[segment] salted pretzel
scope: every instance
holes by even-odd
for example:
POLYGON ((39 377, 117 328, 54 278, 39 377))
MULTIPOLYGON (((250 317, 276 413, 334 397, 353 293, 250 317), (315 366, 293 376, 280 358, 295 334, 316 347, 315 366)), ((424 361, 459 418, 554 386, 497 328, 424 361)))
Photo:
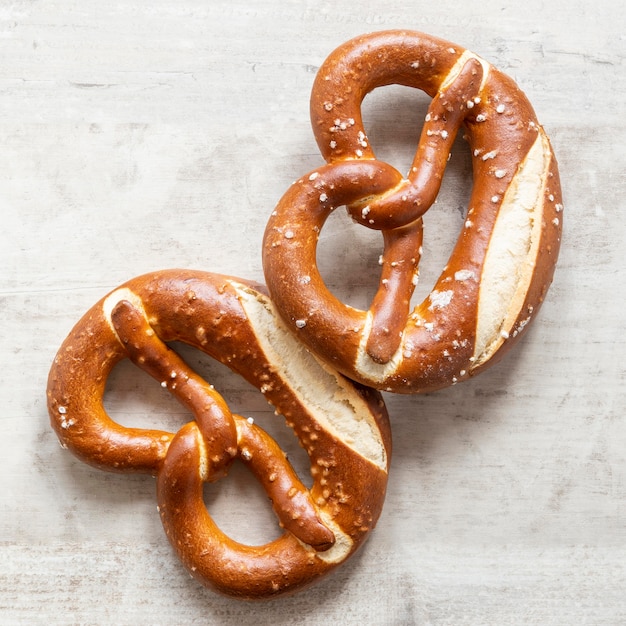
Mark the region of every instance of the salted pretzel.
POLYGON ((264 239, 263 256, 266 280, 272 299, 289 327, 313 352, 352 379, 379 389, 403 393, 428 392, 462 381, 498 360, 524 333, 540 307, 551 281, 560 243, 563 208, 556 160, 545 132, 538 123, 530 103, 513 81, 480 57, 456 45, 417 32, 389 31, 359 37, 335 49, 318 71, 311 97, 312 128, 326 164, 296 181, 279 202, 268 223, 264 239), (384 247, 379 287, 368 311, 357 310, 339 301, 324 284, 316 265, 316 247, 321 229, 332 210, 345 204, 352 218, 364 226, 382 231, 384 247), (454 139, 462 125, 472 154, 473 187, 464 225, 448 262, 429 295, 411 311, 411 299, 417 280, 422 240, 422 217, 436 199, 454 139), (421 89, 432 97, 412 166, 406 178, 389 165, 376 159, 362 123, 361 103, 366 94, 379 86, 397 84, 421 89))
POLYGON ((194 271, 172 270, 141 276, 121 286, 97 303, 77 324, 59 350, 49 375, 48 406, 51 422, 62 444, 84 461, 107 471, 145 472, 157 475, 157 498, 161 519, 169 540, 190 573, 208 587, 239 598, 263 598, 301 589, 345 561, 362 543, 379 517, 385 494, 390 451, 390 431, 385 407, 378 393, 351 382, 312 356, 285 328, 261 287, 233 278, 194 271), (175 341, 185 342, 220 361, 258 388, 289 424, 310 457, 313 485, 308 490, 296 475, 277 443, 253 421, 231 413, 222 397, 166 344, 175 341), (264 546, 248 546, 231 540, 214 524, 203 500, 203 483, 221 478, 236 458, 246 465, 265 489, 285 533, 264 546), (176 433, 124 427, 114 422, 104 409, 103 398, 108 378, 115 365, 126 357, 149 374, 180 401, 195 418, 176 433))

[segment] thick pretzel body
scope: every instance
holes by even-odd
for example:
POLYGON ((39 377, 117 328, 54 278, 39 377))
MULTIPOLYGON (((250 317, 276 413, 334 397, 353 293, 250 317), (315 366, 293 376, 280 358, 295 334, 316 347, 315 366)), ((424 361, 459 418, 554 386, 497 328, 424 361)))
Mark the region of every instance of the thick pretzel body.
POLYGON ((328 163, 298 180, 281 199, 267 225, 264 242, 264 268, 270 295, 287 324, 316 354, 354 380, 381 389, 403 393, 429 392, 462 381, 498 360, 522 335, 538 311, 552 279, 562 231, 562 204, 557 165, 548 140, 527 99, 512 80, 475 55, 447 42, 415 32, 391 31, 361 37, 346 43, 330 55, 318 72, 311 99, 311 117, 318 146, 328 163), (332 210, 346 204, 352 217, 361 224, 382 231, 384 247, 380 285, 369 311, 359 311, 340 302, 326 287, 316 266, 316 248, 321 228, 332 210), (417 279, 422 239, 422 216, 437 196, 454 137, 462 124, 473 156, 473 188, 465 222, 449 261, 428 297, 411 312, 410 301, 417 279), (363 128, 360 109, 362 99, 374 88, 394 83, 419 88, 433 97, 412 166, 406 177, 376 159, 363 128))
POLYGON ((77 324, 60 349, 49 375, 48 404, 51 422, 61 442, 83 461, 109 471, 156 473, 160 516, 171 543, 192 575, 211 588, 241 598, 262 598, 299 589, 335 568, 357 549, 378 520, 385 494, 390 450, 390 432, 383 401, 375 391, 355 385, 311 356, 284 327, 260 287, 233 278, 179 269, 146 275, 127 282, 96 304, 77 324), (164 343, 181 340, 219 360, 257 387, 290 425, 311 459, 312 488, 304 488, 275 442, 252 421, 232 414, 221 397, 164 343), (236 457, 246 464, 265 489, 285 531, 280 538, 264 546, 245 546, 225 536, 211 519, 203 500, 203 483, 221 477, 236 457), (115 364, 129 357, 186 406, 196 419, 176 433, 122 427, 111 420, 102 405, 106 382, 115 364))

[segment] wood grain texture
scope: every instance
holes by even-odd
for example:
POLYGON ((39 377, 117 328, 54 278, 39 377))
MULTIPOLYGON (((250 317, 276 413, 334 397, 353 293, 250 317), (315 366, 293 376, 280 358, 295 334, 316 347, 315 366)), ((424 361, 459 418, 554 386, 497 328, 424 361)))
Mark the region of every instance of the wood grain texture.
MULTIPOLYGON (((622 217, 626 164, 625 6, 616 0, 599 3, 529 0, 515 7, 489 0, 475 5, 397 1, 167 1, 24 0, 0 4, 0 202, 4 222, 0 235, 0 357, 3 361, 0 474, 0 618, 1 624, 301 624, 616 624, 626 622, 626 378, 623 298, 626 227, 622 217), (107 475, 84 466, 60 448, 48 424, 45 403, 46 376, 54 354, 71 327, 103 293, 136 274, 167 267, 191 267, 261 280, 261 238, 269 212, 292 181, 321 163, 308 122, 308 98, 316 69, 333 48, 358 33, 385 28, 412 28, 446 38, 480 54, 519 81, 551 138, 560 166, 565 199, 565 235, 555 281, 541 314, 523 343, 498 366, 467 383, 426 397, 386 397, 393 424, 395 447, 387 505, 376 530, 360 554, 325 582, 294 597, 265 604, 243 604, 209 594, 186 574, 167 545, 156 510, 152 478, 107 475)), ((335 291, 354 305, 364 305, 372 295, 380 242, 337 214, 324 229, 319 265, 335 291)), ((426 105, 423 95, 392 87, 367 97, 364 116, 380 157, 408 167, 426 105)), ((420 294, 428 292, 459 230, 469 189, 469 159, 459 141, 437 204, 428 216, 420 294)), ((207 505, 220 524, 237 538, 263 542, 277 533, 262 494, 240 470, 206 492, 207 505)), ((116 370, 106 405, 123 423, 175 428, 189 417, 145 377, 124 364, 116 370)), ((261 397, 223 369, 187 355, 229 400, 233 409, 281 431, 261 397)), ((301 469, 304 459, 288 432, 278 434, 301 469)))

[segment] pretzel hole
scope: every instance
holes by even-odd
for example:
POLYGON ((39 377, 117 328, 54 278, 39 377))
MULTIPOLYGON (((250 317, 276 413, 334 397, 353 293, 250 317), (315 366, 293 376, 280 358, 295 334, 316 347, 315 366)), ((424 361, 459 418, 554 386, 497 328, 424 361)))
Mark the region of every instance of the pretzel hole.
POLYGON ((103 399, 103 405, 110 418, 120 425, 129 428, 156 429, 171 432, 176 432, 182 424, 189 420, 189 414, 172 395, 163 390, 147 373, 137 367, 128 359, 124 359, 115 366, 108 378, 103 399))
POLYGON ((366 134, 378 160, 387 162, 392 165, 406 177, 414 158, 424 120, 431 100, 425 93, 417 89, 400 85, 390 85, 373 90, 363 100, 361 111, 366 134))
POLYGON ((327 287, 336 298, 352 307, 367 310, 377 290, 381 272, 379 260, 383 250, 383 240, 381 232, 366 228, 354 222, 343 207, 339 207, 330 214, 320 235, 317 250, 317 260, 318 270, 327 287))
POLYGON ((220 529, 233 540, 246 545, 255 546, 263 545, 277 539, 283 532, 264 490, 244 464, 237 459, 231 467, 226 478, 214 483, 205 483, 203 491, 205 505, 209 513, 220 529))

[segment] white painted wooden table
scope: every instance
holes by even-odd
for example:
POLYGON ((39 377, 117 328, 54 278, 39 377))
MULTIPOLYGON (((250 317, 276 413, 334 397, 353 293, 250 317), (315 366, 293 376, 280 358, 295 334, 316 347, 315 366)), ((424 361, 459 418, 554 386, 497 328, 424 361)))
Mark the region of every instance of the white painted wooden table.
MULTIPOLYGON (((0 2, 0 312, 0 407, 0 624, 613 624, 626 623, 626 379, 624 327, 626 134, 625 9, 622 0, 494 2, 333 1, 65 0, 0 2), (566 205, 564 240, 558 271, 546 304, 526 340, 496 368, 465 384, 425 397, 386 397, 393 423, 395 446, 387 504, 377 529, 359 555, 319 585, 293 597, 262 604, 243 604, 208 593, 185 573, 166 542, 156 510, 152 478, 109 475, 86 467, 60 448, 48 424, 44 398, 48 368, 61 341, 84 312, 109 289, 140 273, 167 267, 194 267, 262 281, 261 240, 268 214, 292 180, 321 164, 308 123, 308 96, 317 67, 332 49, 354 35, 387 27, 423 30, 470 48, 516 78, 533 103, 559 158, 566 205)), ((380 243, 345 220, 334 218, 324 231, 320 265, 338 293, 358 305, 368 301, 380 243)), ((416 92, 389 88, 367 97, 365 115, 380 156, 402 167, 408 164, 427 100, 416 92)), ((275 533, 263 496, 237 471, 207 494, 207 504, 225 529, 241 540, 264 541, 275 533)), ((460 143, 439 201, 429 217, 422 289, 428 290, 461 223, 468 182, 468 163, 460 143)), ((125 424, 175 426, 187 419, 179 407, 129 366, 117 369, 106 406, 125 424)), ((268 411, 256 393, 212 365, 204 369, 238 411, 263 418, 268 411)))

